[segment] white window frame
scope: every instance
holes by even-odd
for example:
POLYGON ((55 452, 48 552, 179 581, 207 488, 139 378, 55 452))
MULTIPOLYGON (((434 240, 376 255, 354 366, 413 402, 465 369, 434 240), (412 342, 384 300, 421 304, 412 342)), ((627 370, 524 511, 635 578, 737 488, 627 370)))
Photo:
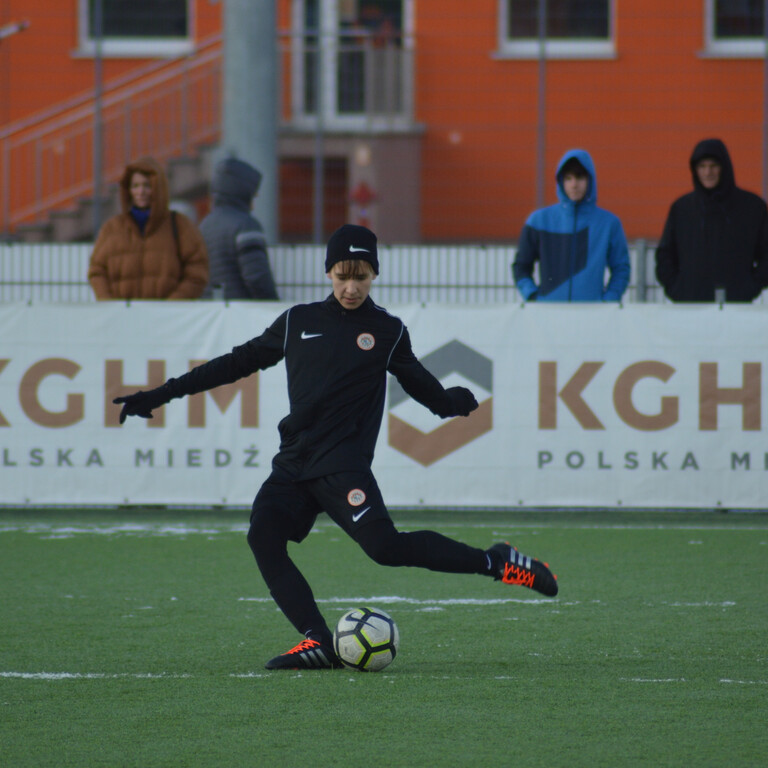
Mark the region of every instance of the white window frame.
POLYGON ((704 29, 705 48, 701 57, 722 58, 764 58, 768 45, 764 37, 720 39, 715 38, 715 0, 705 0, 704 29))
POLYGON ((505 59, 537 59, 543 57, 547 59, 607 59, 616 57, 616 0, 608 0, 609 26, 609 39, 593 39, 585 38, 570 40, 545 40, 542 52, 539 39, 526 39, 512 40, 507 37, 508 21, 508 0, 498 0, 498 49, 494 58, 505 59))
MULTIPOLYGON (((155 37, 143 39, 132 38, 106 37, 101 41, 100 55, 106 58, 172 58, 189 54, 194 52, 195 8, 195 0, 186 0, 187 6, 188 33, 186 38, 171 38, 155 37)), ((89 0, 78 0, 78 47, 74 55, 85 57, 94 57, 97 52, 96 42, 89 34, 89 0)))
MULTIPOLYGON (((392 118, 371 118, 365 114, 341 114, 336 110, 337 100, 336 60, 338 50, 338 21, 340 0, 319 0, 320 10, 319 24, 321 41, 319 54, 322 60, 322 87, 320 125, 327 129, 374 132, 378 130, 408 130, 412 128, 412 117, 406 108, 403 115, 392 118)), ((303 0, 292 0, 291 27, 291 77, 292 87, 291 100, 292 124, 303 129, 318 128, 317 114, 304 112, 303 97, 305 82, 303 64, 303 0)), ((414 25, 414 0, 402 0, 402 34, 405 46, 412 45, 414 25)), ((403 99, 405 104, 412 104, 413 72, 405 76, 403 99)))

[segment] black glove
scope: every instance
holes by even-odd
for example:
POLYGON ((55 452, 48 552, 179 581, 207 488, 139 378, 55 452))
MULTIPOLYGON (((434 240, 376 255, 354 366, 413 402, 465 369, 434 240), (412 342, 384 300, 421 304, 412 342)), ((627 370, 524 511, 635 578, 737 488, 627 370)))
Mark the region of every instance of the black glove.
POLYGON ((166 385, 147 391, 139 391, 130 395, 114 398, 113 403, 123 405, 119 419, 120 424, 123 424, 128 416, 139 416, 143 418, 153 418, 151 411, 167 403, 171 398, 166 385))
POLYGON ((456 416, 468 416, 470 413, 478 408, 478 404, 473 394, 469 389, 462 387, 452 387, 445 390, 449 399, 451 412, 449 415, 456 416))

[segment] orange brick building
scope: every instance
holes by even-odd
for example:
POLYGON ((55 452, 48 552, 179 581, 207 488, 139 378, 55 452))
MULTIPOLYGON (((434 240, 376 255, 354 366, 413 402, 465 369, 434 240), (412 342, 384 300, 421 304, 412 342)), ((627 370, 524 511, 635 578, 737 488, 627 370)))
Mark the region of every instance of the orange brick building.
MULTIPOLYGON (((537 205, 554 201, 553 167, 565 149, 578 146, 591 151, 597 167, 600 204, 620 215, 629 238, 658 238, 670 201, 692 187, 686 160, 698 139, 718 135, 731 148, 738 185, 762 193, 765 185, 766 75, 762 4, 730 0, 547 0, 545 19, 537 18, 537 0, 277 0, 282 91, 280 207, 280 239, 310 239, 316 151, 324 154, 324 229, 329 230, 343 219, 370 222, 386 240, 436 242, 514 242, 528 213, 537 205)), ((6 234, 89 195, 93 176, 94 9, 96 0, 0 0, 0 221, 6 234)), ((111 182, 130 154, 151 153, 169 161, 217 142, 220 123, 221 27, 226 0, 104 0, 102 52, 105 178, 111 182)))

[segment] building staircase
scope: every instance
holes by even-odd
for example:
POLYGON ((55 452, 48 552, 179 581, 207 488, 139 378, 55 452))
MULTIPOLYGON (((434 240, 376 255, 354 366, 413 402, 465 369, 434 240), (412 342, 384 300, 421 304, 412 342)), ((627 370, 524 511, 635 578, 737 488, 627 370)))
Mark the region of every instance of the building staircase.
MULTIPOLYGON (((31 243, 53 242, 64 243, 90 242, 95 239, 98 227, 96 222, 95 197, 86 195, 76 200, 74 204, 52 210, 38 220, 18 225, 11 235, 3 238, 7 241, 31 243)), ((211 174, 210 155, 215 145, 199 147, 196 155, 172 157, 164 164, 168 179, 171 205, 185 212, 188 208, 196 206, 197 201, 208 194, 208 184, 211 174)), ((99 217, 102 223, 120 211, 119 184, 115 181, 108 185, 106 194, 102 196, 99 217)))
POLYGON ((118 181, 127 163, 146 155, 152 156, 167 169, 170 197, 181 206, 195 202, 207 194, 213 151, 218 143, 220 130, 221 38, 219 34, 201 43, 192 55, 150 64, 105 84, 98 111, 93 92, 78 95, 34 116, 0 128, 0 242, 80 242, 94 239, 96 232, 93 168, 93 150, 97 121, 100 117, 103 150, 103 192, 99 214, 101 222, 120 210, 118 181))

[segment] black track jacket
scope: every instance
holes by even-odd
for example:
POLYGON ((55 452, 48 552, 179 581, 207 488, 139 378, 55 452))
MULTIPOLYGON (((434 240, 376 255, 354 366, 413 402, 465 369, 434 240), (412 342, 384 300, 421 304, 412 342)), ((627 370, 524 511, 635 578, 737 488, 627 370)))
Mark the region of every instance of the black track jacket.
POLYGON ((439 416, 452 416, 452 404, 442 384, 415 358, 407 329, 403 322, 375 304, 369 296, 357 310, 346 311, 331 294, 325 301, 295 306, 283 313, 259 336, 167 383, 170 397, 190 395, 238 380, 256 371, 273 366, 284 358, 286 363, 290 413, 278 424, 282 443, 272 465, 298 481, 343 471, 367 470, 371 465, 383 414, 386 386, 386 372, 392 373, 407 393, 439 416))

